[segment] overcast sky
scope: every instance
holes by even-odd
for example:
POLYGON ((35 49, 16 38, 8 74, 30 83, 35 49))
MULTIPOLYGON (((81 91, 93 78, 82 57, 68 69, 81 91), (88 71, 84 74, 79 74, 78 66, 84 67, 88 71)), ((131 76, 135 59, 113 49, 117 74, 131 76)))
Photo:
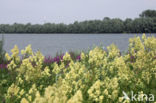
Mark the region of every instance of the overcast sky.
POLYGON ((129 18, 133 18, 138 17, 138 16, 143 10, 150 9, 155 9, 156 11, 156 0, 0 0, 0 24, 4 23, 6 24, 7 23, 11 24, 15 22, 20 23, 26 23, 30 22, 34 24, 35 23, 43 23, 47 22, 60 23, 71 23, 77 20, 78 21, 88 20, 95 19, 103 19, 104 17, 119 18, 124 19, 128 17, 129 18))

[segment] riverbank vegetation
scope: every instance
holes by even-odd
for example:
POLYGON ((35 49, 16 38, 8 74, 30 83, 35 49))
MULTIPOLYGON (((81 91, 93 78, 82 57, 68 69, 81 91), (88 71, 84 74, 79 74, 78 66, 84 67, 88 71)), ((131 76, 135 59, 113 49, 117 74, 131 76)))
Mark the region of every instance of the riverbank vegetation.
POLYGON ((96 47, 88 52, 87 53, 81 52, 81 54, 74 57, 71 56, 71 53, 66 53, 58 56, 54 58, 48 57, 44 57, 41 52, 33 52, 30 45, 24 49, 20 51, 16 45, 12 50, 12 54, 5 53, 5 57, 8 62, 7 66, 3 68, 0 68, 0 97, 1 103, 128 103, 132 102, 131 99, 131 93, 132 91, 137 94, 134 103, 140 101, 144 103, 151 101, 154 101, 152 95, 156 95, 156 38, 154 37, 148 37, 144 34, 142 38, 136 37, 129 39, 129 48, 127 53, 122 54, 118 48, 113 44, 107 47, 107 51, 102 49, 104 48, 96 47), (128 95, 130 99, 125 100, 123 97, 123 91, 128 95), (22 54, 22 58, 18 55, 21 53, 22 54))
POLYGON ((78 22, 77 21, 72 24, 64 24, 62 23, 58 24, 52 23, 38 24, 30 24, 32 23, 25 24, 21 24, 15 23, 11 25, 9 24, 1 24, 0 27, 0 33, 39 33, 156 33, 156 10, 146 10, 141 13, 139 18, 132 19, 128 18, 124 20, 122 20, 118 18, 112 18, 106 17, 102 20, 90 20, 86 21, 78 22))

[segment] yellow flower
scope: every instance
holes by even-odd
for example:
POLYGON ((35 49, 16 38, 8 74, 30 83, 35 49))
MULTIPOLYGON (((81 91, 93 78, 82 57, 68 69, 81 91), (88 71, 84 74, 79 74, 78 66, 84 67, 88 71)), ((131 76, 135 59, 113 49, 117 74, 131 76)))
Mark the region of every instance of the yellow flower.
POLYGON ((24 98, 23 97, 20 103, 30 103, 24 98))
POLYGON ((32 101, 32 97, 30 96, 28 96, 28 100, 31 101, 32 101))
POLYGON ((144 41, 146 38, 146 37, 145 33, 143 33, 142 38, 144 41))
POLYGON ((25 54, 25 50, 21 50, 21 54, 24 55, 25 54))
POLYGON ((83 97, 82 98, 82 93, 79 89, 76 93, 67 103, 82 103, 83 97))
POLYGON ((11 59, 11 58, 7 52, 5 55, 5 56, 8 61, 12 60, 11 59))
POLYGON ((32 51, 30 43, 25 49, 25 53, 30 54, 28 55, 32 55, 33 52, 32 51))
MULTIPOLYGON (((108 46, 108 54, 102 49, 98 47, 95 48, 88 53, 81 53, 81 61, 73 61, 70 56, 67 52, 60 64, 55 63, 51 66, 47 66, 43 65, 44 57, 41 52, 32 53, 31 45, 28 45, 25 49, 20 52, 25 55, 27 53, 29 54, 27 58, 20 60, 20 57, 18 55, 18 48, 16 45, 12 50, 12 54, 11 58, 6 52, 5 57, 10 61, 8 65, 8 70, 13 70, 9 73, 15 73, 16 77, 13 82, 14 82, 8 89, 5 97, 7 101, 8 100, 15 100, 15 102, 28 103, 28 102, 35 103, 81 103, 87 101, 92 102, 96 102, 100 103, 107 102, 112 103, 117 102, 130 103, 130 100, 125 100, 118 95, 122 94, 122 87, 125 86, 124 88, 137 87, 135 88, 131 88, 137 90, 138 92, 138 88, 142 88, 143 90, 138 97, 142 97, 144 92, 146 92, 147 84, 151 83, 151 89, 154 89, 153 85, 156 75, 156 37, 147 37, 143 34, 142 40, 138 37, 130 39, 129 48, 129 54, 120 55, 119 49, 114 45, 108 46), (33 87, 27 86, 26 91, 24 85, 27 84, 31 84, 33 82, 33 87), (89 96, 85 101, 82 95, 87 95, 89 96), (67 68, 66 67, 66 63, 70 62, 67 68), (39 84, 38 80, 41 80, 42 84, 39 84), (48 78, 53 80, 51 80, 46 83, 48 78), (89 94, 85 94, 87 89, 87 93, 89 94), (52 78, 50 77, 52 74, 52 78)), ((7 83, 8 79, 0 81, 0 87, 7 83)))
POLYGON ((123 101, 123 97, 119 97, 119 102, 122 102, 123 101))
POLYGON ((14 57, 18 56, 19 52, 18 46, 16 44, 12 50, 11 49, 12 54, 12 57, 14 57))
POLYGON ((20 92, 21 97, 24 93, 24 92, 23 88, 20 92))
POLYGON ((85 55, 82 51, 81 56, 81 60, 84 60, 85 59, 85 55))
POLYGON ((106 88, 104 91, 105 96, 106 95, 108 95, 108 90, 106 88))
POLYGON ((50 76, 51 75, 50 72, 49 67, 45 67, 44 71, 42 73, 43 76, 50 76))
POLYGON ((67 51, 63 57, 63 60, 67 61, 70 60, 71 60, 71 59, 70 55, 67 51))
POLYGON ((12 84, 8 89, 7 94, 7 98, 10 98, 12 96, 17 96, 19 92, 19 87, 14 84, 12 84))
POLYGON ((99 99, 102 100, 103 100, 104 96, 100 96, 99 99))

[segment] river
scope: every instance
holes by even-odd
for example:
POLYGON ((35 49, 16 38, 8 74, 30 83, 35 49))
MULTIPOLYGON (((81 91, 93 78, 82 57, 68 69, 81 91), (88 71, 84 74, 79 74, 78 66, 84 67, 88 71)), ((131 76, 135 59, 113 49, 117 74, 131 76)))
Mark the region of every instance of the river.
MULTIPOLYGON (((94 46, 98 46, 102 45, 103 48, 105 48, 111 44, 113 43, 118 46, 118 48, 122 51, 123 51, 127 50, 128 46, 129 38, 131 38, 135 36, 140 36, 143 34, 4 34, 0 34, 0 38, 2 38, 2 35, 4 36, 4 48, 8 53, 12 53, 9 51, 16 45, 18 46, 20 50, 25 48, 27 45, 31 44, 32 46, 33 51, 35 52, 38 50, 39 50, 45 55, 49 55, 53 56, 58 52, 76 51, 87 50, 93 48, 94 46)), ((152 36, 149 34, 147 34, 147 36, 152 36)), ((155 36, 156 36, 156 34, 151 34, 155 36)))

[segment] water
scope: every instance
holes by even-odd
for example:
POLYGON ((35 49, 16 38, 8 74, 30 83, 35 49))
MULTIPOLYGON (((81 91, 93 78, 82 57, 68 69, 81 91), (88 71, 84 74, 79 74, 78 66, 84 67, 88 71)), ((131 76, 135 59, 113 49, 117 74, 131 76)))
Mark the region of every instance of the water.
MULTIPOLYGON (((18 46, 20 50, 25 48, 27 45, 31 44, 32 46, 33 51, 35 52, 38 50, 39 50, 45 55, 49 55, 53 56, 58 52, 63 51, 61 52, 71 51, 75 51, 88 50, 88 49, 93 47, 94 46, 98 46, 102 45, 105 48, 111 44, 113 43, 117 45, 120 50, 123 51, 127 50, 128 46, 128 42, 129 38, 133 37, 136 35, 141 36, 141 34, 4 34, 4 40, 5 38, 4 44, 4 48, 8 53, 12 53, 9 51, 15 46, 13 45, 18 45, 18 46)), ((0 38, 2 38, 2 34, 0 34, 0 38)), ((151 34, 155 36, 156 36, 156 34, 151 34)), ((148 36, 150 36, 149 33, 148 36)))

